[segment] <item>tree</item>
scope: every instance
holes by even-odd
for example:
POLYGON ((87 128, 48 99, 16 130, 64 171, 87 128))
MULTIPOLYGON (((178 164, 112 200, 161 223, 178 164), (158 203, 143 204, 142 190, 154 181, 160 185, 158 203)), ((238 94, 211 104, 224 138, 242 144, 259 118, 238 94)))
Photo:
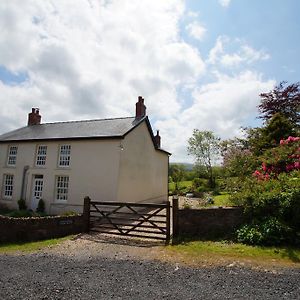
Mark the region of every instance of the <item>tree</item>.
POLYGON ((223 159, 223 166, 226 174, 232 177, 239 177, 242 179, 252 174, 253 170, 256 166, 256 160, 253 154, 249 148, 248 141, 238 138, 227 140, 222 141, 221 146, 221 152, 223 159))
POLYGON ((267 121, 266 125, 260 128, 244 128, 247 135, 247 138, 250 149, 255 155, 260 155, 266 150, 278 146, 281 139, 296 135, 296 131, 292 123, 285 116, 280 113, 275 113, 272 118, 267 121))
POLYGON ((210 187, 214 187, 214 182, 213 169, 212 167, 217 160, 219 156, 219 150, 220 138, 216 137, 213 132, 209 131, 199 131, 198 129, 194 129, 192 137, 189 138, 188 143, 188 153, 194 156, 196 160, 196 164, 201 166, 201 165, 205 167, 209 178, 210 187))
POLYGON ((261 99, 261 103, 258 107, 260 114, 260 118, 266 121, 272 118, 276 113, 280 113, 285 117, 298 129, 300 122, 300 82, 288 85, 283 81, 271 91, 267 93, 260 94, 261 99))
POLYGON ((175 185, 175 190, 178 191, 179 186, 179 182, 182 181, 183 178, 185 173, 185 169, 184 165, 178 164, 170 164, 169 169, 169 176, 171 176, 175 185))

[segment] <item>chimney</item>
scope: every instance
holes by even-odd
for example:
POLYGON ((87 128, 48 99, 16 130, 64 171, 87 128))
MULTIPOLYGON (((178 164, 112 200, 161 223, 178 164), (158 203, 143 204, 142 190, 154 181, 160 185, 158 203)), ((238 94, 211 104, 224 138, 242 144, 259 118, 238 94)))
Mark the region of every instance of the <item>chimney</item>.
POLYGON ((140 95, 138 98, 138 102, 136 104, 136 120, 138 120, 142 118, 146 115, 146 106, 144 104, 144 100, 140 95))
POLYGON ((41 115, 39 113, 39 108, 32 108, 32 112, 28 114, 28 126, 35 125, 37 125, 41 123, 41 115))
POLYGON ((157 130, 157 133, 154 138, 155 140, 155 142, 158 148, 162 147, 161 146, 161 138, 159 134, 159 130, 157 130))

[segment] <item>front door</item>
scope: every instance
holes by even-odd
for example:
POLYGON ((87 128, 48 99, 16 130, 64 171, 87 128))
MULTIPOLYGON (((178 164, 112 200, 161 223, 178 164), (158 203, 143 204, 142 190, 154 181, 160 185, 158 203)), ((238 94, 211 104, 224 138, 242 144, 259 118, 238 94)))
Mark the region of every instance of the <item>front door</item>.
POLYGON ((33 182, 32 191, 31 208, 34 211, 36 211, 38 204, 39 200, 42 198, 43 184, 43 175, 34 175, 33 182))

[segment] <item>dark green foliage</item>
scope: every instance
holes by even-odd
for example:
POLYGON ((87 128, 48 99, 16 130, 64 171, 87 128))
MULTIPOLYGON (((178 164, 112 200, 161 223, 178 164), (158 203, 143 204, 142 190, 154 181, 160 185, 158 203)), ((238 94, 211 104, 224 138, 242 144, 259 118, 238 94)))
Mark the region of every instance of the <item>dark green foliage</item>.
POLYGON ((266 141, 271 145, 269 146, 274 146, 278 145, 281 139, 284 139, 290 136, 294 136, 295 134, 292 123, 283 115, 281 113, 277 113, 272 116, 272 118, 267 122, 267 126, 263 129, 263 136, 264 134, 266 141))
POLYGON ((38 203, 38 205, 36 211, 38 213, 44 213, 45 211, 45 203, 43 199, 40 199, 38 203))
POLYGON ((245 128, 245 132, 246 132, 249 145, 249 148, 254 155, 258 156, 263 154, 265 150, 270 149, 279 145, 281 139, 284 139, 288 137, 297 135, 297 131, 293 127, 290 121, 281 114, 277 112, 267 123, 265 127, 259 128, 245 128))
POLYGON ((290 174, 282 173, 277 178, 266 181, 258 181, 255 179, 247 179, 241 186, 240 190, 231 195, 231 201, 236 204, 242 205, 249 220, 255 220, 241 228, 238 232, 238 239, 242 242, 255 244, 274 245, 285 243, 299 244, 300 230, 300 172, 297 171, 290 174))
POLYGON ((33 216, 33 213, 29 211, 25 210, 16 210, 8 214, 7 215, 7 216, 16 218, 31 217, 33 216))
POLYGON ((196 197, 200 197, 203 196, 203 193, 208 192, 212 189, 210 188, 209 184, 208 179, 202 178, 194 178, 192 182, 192 185, 193 191, 196 197))
POLYGON ((279 245, 293 242, 295 243, 293 231, 291 229, 276 218, 272 217, 270 218, 266 218, 261 221, 257 221, 247 225, 242 226, 237 232, 237 241, 243 243, 253 245, 265 245, 269 246, 274 245, 279 245))
POLYGON ((19 210, 22 211, 27 209, 27 207, 26 203, 24 199, 19 199, 17 203, 18 203, 19 210))
POLYGON ((169 175, 172 179, 172 180, 175 184, 175 191, 178 191, 179 189, 179 182, 183 180, 184 175, 185 171, 184 165, 180 164, 170 164, 169 167, 169 175))

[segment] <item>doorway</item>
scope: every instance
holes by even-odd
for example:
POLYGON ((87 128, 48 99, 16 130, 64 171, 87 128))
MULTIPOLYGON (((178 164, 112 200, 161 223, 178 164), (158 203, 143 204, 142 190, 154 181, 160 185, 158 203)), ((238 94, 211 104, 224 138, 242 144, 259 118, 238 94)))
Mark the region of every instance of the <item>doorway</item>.
POLYGON ((35 175, 33 176, 32 193, 31 204, 31 208, 34 212, 37 209, 39 201, 42 197, 43 187, 43 175, 35 175))

